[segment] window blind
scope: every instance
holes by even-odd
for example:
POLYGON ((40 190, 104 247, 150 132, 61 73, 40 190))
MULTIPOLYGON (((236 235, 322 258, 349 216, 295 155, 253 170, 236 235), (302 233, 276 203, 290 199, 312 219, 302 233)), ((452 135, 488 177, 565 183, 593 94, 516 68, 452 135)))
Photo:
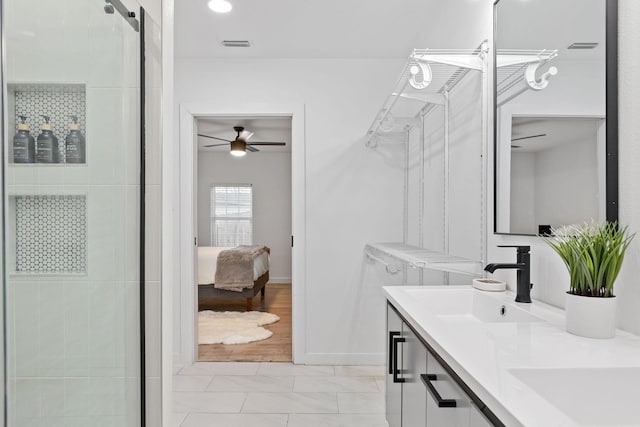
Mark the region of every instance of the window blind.
POLYGON ((252 206, 252 189, 251 185, 213 185, 211 189, 210 200, 211 198, 211 246, 233 247, 240 245, 252 245, 252 221, 253 217, 252 206))

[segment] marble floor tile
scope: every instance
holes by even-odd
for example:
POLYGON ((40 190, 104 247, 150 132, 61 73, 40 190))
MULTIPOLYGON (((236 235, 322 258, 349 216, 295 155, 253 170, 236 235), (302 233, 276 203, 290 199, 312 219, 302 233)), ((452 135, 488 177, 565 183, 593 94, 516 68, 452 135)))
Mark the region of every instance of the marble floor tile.
POLYGON ((186 376, 178 375, 173 377, 173 391, 204 391, 212 380, 213 376, 186 376))
POLYGON ((187 416, 187 413, 173 413, 172 416, 172 424, 171 422, 172 427, 180 427, 187 416))
POLYGON ((287 427, 288 414, 189 414, 180 427, 287 427))
POLYGON ((334 366, 336 376, 385 376, 385 366, 379 365, 373 365, 369 366, 368 365, 364 366, 334 366))
POLYGON ((294 376, 215 376, 206 389, 210 391, 226 391, 249 392, 293 392, 294 376))
POLYGON ((287 427, 389 427, 384 414, 290 414, 287 427))
POLYGON ((256 375, 261 364, 249 362, 244 363, 226 362, 197 362, 192 365, 183 367, 178 375, 194 375, 198 376, 217 375, 256 375))
POLYGON ((338 404, 340 413, 362 413, 377 414, 384 413, 385 407, 385 400, 384 393, 337 393, 338 404))
POLYGON ((275 393, 249 392, 242 410, 243 413, 338 413, 338 407, 335 393, 275 393))
POLYGON ((258 371, 258 375, 278 376, 295 375, 334 375, 334 370, 333 366, 300 365, 295 365, 291 363, 262 363, 258 371))
POLYGON ((173 367, 173 375, 177 375, 181 370, 184 366, 183 364, 174 364, 173 367))
POLYGON ((352 377, 336 376, 296 376, 293 389, 294 392, 378 392, 379 390, 374 377, 356 376, 352 377))
POLYGON ((173 411, 177 413, 186 413, 190 412, 203 413, 214 413, 218 412, 233 413, 239 413, 246 397, 246 393, 232 392, 185 392, 173 391, 173 411))

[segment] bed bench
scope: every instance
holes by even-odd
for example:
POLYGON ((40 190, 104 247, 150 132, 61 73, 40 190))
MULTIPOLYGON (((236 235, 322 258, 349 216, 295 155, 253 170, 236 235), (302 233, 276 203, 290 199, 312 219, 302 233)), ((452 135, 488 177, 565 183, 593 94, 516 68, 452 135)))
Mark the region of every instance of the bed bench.
POLYGON ((253 308, 253 299, 259 291, 261 294, 261 300, 264 300, 265 294, 265 288, 266 284, 269 280, 269 272, 268 270, 254 282, 254 287, 245 289, 241 292, 219 289, 214 287, 214 284, 198 285, 198 300, 207 299, 223 299, 246 298, 246 310, 250 312, 253 308))

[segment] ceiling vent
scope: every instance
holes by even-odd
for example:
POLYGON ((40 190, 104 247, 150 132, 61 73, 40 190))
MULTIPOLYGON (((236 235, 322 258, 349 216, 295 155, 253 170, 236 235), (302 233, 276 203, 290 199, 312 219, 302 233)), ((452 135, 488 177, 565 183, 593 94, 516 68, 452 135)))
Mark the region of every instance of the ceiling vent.
POLYGON ((222 43, 223 46, 228 47, 242 47, 246 48, 250 47, 250 42, 246 40, 224 40, 222 43))
POLYGON ((594 42, 578 42, 572 44, 567 48, 570 49, 593 49, 598 46, 598 43, 594 42))

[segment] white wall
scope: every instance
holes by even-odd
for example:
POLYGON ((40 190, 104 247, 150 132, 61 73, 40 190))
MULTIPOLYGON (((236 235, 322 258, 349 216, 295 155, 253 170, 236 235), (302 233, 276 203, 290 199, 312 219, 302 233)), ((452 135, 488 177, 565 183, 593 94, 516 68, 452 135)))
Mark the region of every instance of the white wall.
POLYGON ((550 224, 554 226, 559 226, 563 224, 575 224, 598 219, 598 204, 602 199, 598 199, 598 188, 597 140, 595 130, 591 138, 569 143, 561 144, 550 150, 542 150, 536 154, 535 171, 536 186, 535 191, 535 234, 539 224, 550 224))
POLYGON ((210 187, 215 184, 251 184, 253 188, 253 243, 271 247, 270 282, 290 282, 292 276, 291 261, 292 210, 291 201, 291 152, 269 152, 251 153, 241 158, 230 156, 228 152, 198 151, 198 239, 200 247, 210 245, 210 187))
POLYGON ((510 230, 516 230, 519 232, 536 234, 537 232, 535 213, 536 185, 536 157, 535 153, 520 153, 512 150, 511 159, 510 204, 510 230))
MULTIPOLYGON (((637 118, 640 114, 640 106, 637 101, 640 97, 640 87, 636 78, 640 73, 640 2, 633 0, 619 0, 619 108, 620 112, 619 135, 620 144, 619 149, 620 207, 620 220, 634 231, 640 230, 640 194, 637 189, 637 184, 640 180, 640 143, 640 122, 637 118)), ((636 237, 625 258, 625 262, 616 285, 616 293, 618 297, 618 326, 640 335, 640 287, 637 280, 640 275, 640 238, 636 237)))
MULTIPOLYGON (((299 99, 305 106, 305 141, 293 140, 293 150, 299 144, 305 144, 306 179, 304 185, 306 196, 306 283, 294 284, 294 295, 297 291, 304 294, 303 316, 306 323, 306 349, 300 360, 311 363, 382 363, 384 351, 384 301, 379 284, 365 277, 362 251, 365 243, 374 241, 399 241, 402 237, 403 172, 401 147, 383 147, 375 151, 365 147, 365 132, 397 77, 403 60, 227 60, 179 59, 176 63, 175 93, 177 105, 194 103, 204 105, 213 98, 223 105, 225 101, 246 100, 247 107, 257 111, 278 99, 299 99)), ((180 352, 180 302, 174 299, 174 349, 180 352)))

